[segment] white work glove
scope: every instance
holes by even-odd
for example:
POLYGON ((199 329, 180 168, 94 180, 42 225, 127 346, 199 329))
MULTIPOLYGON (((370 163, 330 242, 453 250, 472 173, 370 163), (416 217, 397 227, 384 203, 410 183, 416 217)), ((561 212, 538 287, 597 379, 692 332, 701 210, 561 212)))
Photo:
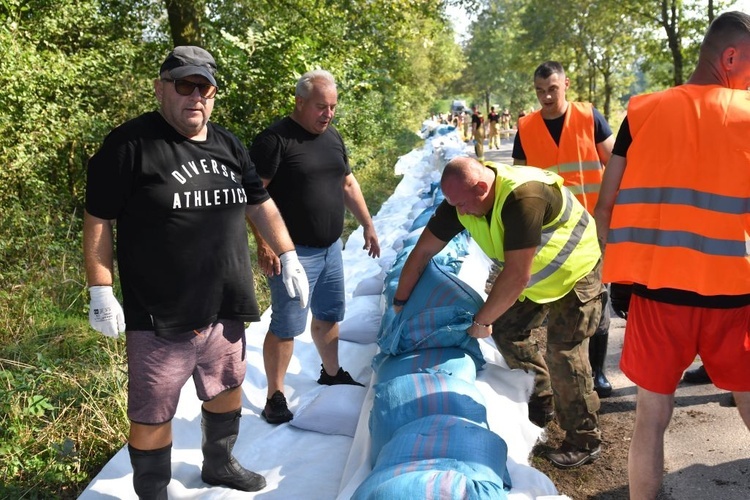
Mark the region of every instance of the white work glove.
POLYGON ((304 309, 307 305, 309 293, 309 283, 305 272, 298 258, 296 251, 292 250, 284 253, 279 257, 282 269, 282 279, 289 295, 292 298, 299 296, 300 303, 300 307, 304 309))
POLYGON ((114 296, 112 286, 93 286, 89 287, 90 297, 89 321, 92 328, 109 337, 118 337, 118 332, 124 332, 125 328, 124 313, 122 307, 114 296))

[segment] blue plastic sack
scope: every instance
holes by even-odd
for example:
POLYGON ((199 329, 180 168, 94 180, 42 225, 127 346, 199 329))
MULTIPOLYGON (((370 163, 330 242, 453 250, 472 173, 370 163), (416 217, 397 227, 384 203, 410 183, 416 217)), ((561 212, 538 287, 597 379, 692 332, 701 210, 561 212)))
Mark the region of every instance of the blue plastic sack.
POLYGON ((421 500, 425 499, 446 500, 507 500, 507 494, 502 485, 491 481, 484 480, 480 474, 465 463, 451 459, 431 459, 398 465, 372 472, 360 485, 351 497, 352 500, 421 500))
MULTIPOLYGON (((478 293, 448 270, 439 266, 432 261, 426 268, 411 294, 407 303, 399 314, 395 314, 390 306, 385 312, 378 337, 378 344, 382 352, 392 355, 396 355, 422 349, 441 347, 460 347, 473 356, 479 370, 485 363, 477 339, 468 336, 466 332, 471 325, 473 317, 482 305, 483 300, 478 293)), ((386 300, 391 301, 392 297, 386 296, 386 300)))
POLYGON ((424 209, 414 220, 409 230, 410 232, 416 229, 424 227, 427 223, 434 213, 436 209, 436 205, 434 205, 424 209))
POLYGON ((373 358, 372 367, 379 383, 386 382, 401 375, 424 372, 428 370, 443 372, 470 383, 475 382, 477 369, 472 357, 462 349, 453 347, 439 348, 426 349, 393 356, 380 352, 373 358))
POLYGON ((501 484, 508 492, 512 485, 507 466, 507 445, 501 437, 484 427, 465 419, 456 416, 439 414, 428 416, 406 424, 396 431, 389 442, 382 448, 373 470, 378 470, 401 464, 435 458, 454 459, 465 463, 484 477, 485 480, 501 484))
POLYGON ((396 431, 405 424, 426 416, 438 414, 456 415, 487 426, 487 413, 482 395, 474 385, 447 374, 438 372, 427 372, 400 376, 387 382, 376 384, 373 388, 374 393, 373 406, 370 414, 369 425, 371 437, 371 463, 374 463, 383 446, 388 442, 396 431))

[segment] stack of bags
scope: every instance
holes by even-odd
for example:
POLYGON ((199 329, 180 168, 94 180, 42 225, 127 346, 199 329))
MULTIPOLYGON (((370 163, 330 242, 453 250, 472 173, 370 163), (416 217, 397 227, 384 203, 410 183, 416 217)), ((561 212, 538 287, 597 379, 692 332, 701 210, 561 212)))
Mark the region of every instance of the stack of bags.
MULTIPOLYGON (((373 360, 374 379, 372 411, 369 418, 371 472, 354 492, 352 499, 433 498, 504 499, 512 486, 506 466, 508 449, 503 439, 489 429, 483 395, 475 386, 477 372, 485 363, 478 341, 465 334, 483 300, 474 289, 456 277, 469 244, 464 232, 455 238, 430 262, 402 311, 397 315, 390 306, 385 311, 378 336, 380 351, 373 360)), ((438 187, 435 182, 418 203, 427 205, 414 222, 384 281, 385 304, 391 304, 403 265, 427 221, 443 198, 438 187)))

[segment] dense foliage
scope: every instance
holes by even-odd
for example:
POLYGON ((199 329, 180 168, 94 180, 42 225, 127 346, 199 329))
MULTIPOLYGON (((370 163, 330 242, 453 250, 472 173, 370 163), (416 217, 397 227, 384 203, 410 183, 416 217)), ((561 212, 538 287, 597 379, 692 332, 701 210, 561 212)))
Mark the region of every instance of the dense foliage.
POLYGON ((127 431, 124 403, 125 379, 122 341, 107 340, 87 327, 87 296, 80 249, 86 162, 112 127, 156 106, 151 83, 174 38, 208 47, 218 60, 220 88, 213 120, 232 130, 247 144, 261 129, 292 110, 294 82, 304 71, 319 67, 332 71, 339 81, 340 105, 337 124, 350 147, 353 166, 374 212, 396 184, 391 169, 397 157, 413 147, 420 119, 452 73, 461 66, 461 54, 437 1, 330 1, 288 0, 284 2, 103 0, 1 0, 0 5, 0 84, 3 90, 0 112, 0 214, 0 498, 75 497, 104 462, 124 444, 127 431))

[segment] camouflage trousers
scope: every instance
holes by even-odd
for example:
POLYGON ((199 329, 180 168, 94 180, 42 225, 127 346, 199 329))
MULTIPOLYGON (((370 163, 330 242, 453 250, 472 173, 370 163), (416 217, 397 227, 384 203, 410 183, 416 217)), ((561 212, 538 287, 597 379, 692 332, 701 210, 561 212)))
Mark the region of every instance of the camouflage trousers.
POLYGON ((494 323, 492 336, 499 350, 511 368, 535 372, 534 396, 540 398, 553 397, 555 410, 560 427, 566 432, 565 440, 583 449, 593 449, 601 443, 601 436, 598 425, 599 398, 594 390, 592 374, 588 353, 589 339, 599 327, 602 314, 602 287, 599 264, 591 273, 579 280, 573 290, 553 303, 541 304, 528 300, 518 301, 494 323), (546 352, 541 354, 536 340, 531 338, 531 330, 543 326, 544 318, 548 318, 546 352))

